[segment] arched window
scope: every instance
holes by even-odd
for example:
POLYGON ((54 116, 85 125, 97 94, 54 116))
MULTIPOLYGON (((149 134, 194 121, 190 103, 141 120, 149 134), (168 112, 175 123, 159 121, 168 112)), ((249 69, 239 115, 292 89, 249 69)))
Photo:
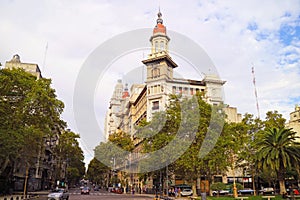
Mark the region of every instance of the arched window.
POLYGON ((158 42, 157 40, 155 43, 155 52, 158 52, 159 51, 158 47, 159 49, 158 42))
POLYGON ((160 51, 164 51, 165 50, 165 46, 163 41, 161 41, 160 44, 160 51))

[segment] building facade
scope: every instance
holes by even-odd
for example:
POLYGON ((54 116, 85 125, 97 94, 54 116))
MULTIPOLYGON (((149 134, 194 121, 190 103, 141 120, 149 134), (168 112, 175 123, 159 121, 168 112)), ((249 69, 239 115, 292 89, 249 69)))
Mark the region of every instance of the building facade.
MULTIPOLYGON (((167 30, 163 23, 162 15, 159 11, 157 20, 150 39, 151 51, 147 58, 142 61, 146 68, 146 79, 144 84, 132 84, 129 94, 124 84, 119 80, 115 87, 115 90, 111 99, 105 122, 105 130, 106 138, 115 132, 118 128, 128 133, 131 135, 135 145, 135 150, 130 156, 129 160, 133 169, 138 165, 134 165, 139 162, 139 157, 142 147, 140 144, 140 139, 135 138, 135 126, 139 124, 142 120, 151 121, 154 113, 165 110, 169 103, 169 96, 172 94, 176 94, 185 97, 191 97, 199 92, 202 93, 204 100, 211 105, 218 105, 223 103, 222 92, 222 88, 225 82, 219 78, 217 74, 208 74, 201 80, 193 80, 174 77, 175 70, 180 67, 172 58, 169 52, 169 43, 171 40, 167 34, 167 30), (127 95, 120 95, 125 93, 127 95)), ((133 185, 137 185, 143 187, 139 181, 137 174, 132 174, 129 182, 133 185)), ((148 187, 152 188, 153 182, 151 178, 148 181, 148 187)))
MULTIPOLYGON (((290 113, 290 117, 289 121, 286 125, 287 128, 292 128, 292 131, 295 131, 297 136, 300 137, 300 108, 297 104, 294 111, 290 113)), ((298 142, 300 142, 300 139, 298 139, 298 142)))
POLYGON ((38 65, 37 64, 29 63, 22 63, 18 54, 15 54, 11 60, 6 62, 5 67, 6 68, 11 69, 15 68, 19 68, 23 69, 27 72, 35 76, 39 79, 40 78, 42 78, 41 71, 38 65))
POLYGON ((226 81, 221 80, 216 74, 208 74, 201 80, 193 80, 174 77, 174 70, 179 67, 169 54, 169 45, 170 39, 167 33, 166 27, 164 26, 161 12, 159 12, 155 27, 154 27, 152 36, 150 37, 151 51, 147 58, 141 61, 146 66, 147 74, 145 84, 133 84, 129 96, 129 101, 126 107, 123 106, 121 110, 121 103, 124 99, 122 95, 124 91, 124 87, 119 79, 112 97, 110 101, 110 105, 107 114, 105 125, 105 131, 106 135, 112 134, 119 126, 125 118, 125 115, 121 115, 120 113, 128 113, 128 119, 130 122, 127 128, 123 126, 123 130, 128 130, 131 135, 134 135, 135 131, 133 127, 139 123, 142 119, 146 119, 147 121, 151 121, 153 114, 156 112, 165 110, 168 104, 170 94, 180 94, 183 96, 190 97, 199 92, 203 93, 204 100, 210 104, 217 105, 223 103, 222 92, 222 88, 226 81), (120 94, 117 97, 116 93, 120 94))

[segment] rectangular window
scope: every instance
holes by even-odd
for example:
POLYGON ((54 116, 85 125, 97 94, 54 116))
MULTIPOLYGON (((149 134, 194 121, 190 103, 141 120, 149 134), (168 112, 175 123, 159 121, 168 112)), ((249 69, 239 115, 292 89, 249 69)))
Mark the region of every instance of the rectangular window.
POLYGON ((188 94, 188 88, 186 86, 184 89, 184 94, 188 94))
POLYGON ((182 87, 179 87, 179 93, 182 94, 182 87))
POLYGON ((175 94, 176 94, 176 86, 173 86, 172 89, 172 93, 175 94))
POLYGON ((159 101, 156 101, 152 102, 152 110, 158 110, 159 108, 159 101))
POLYGON ((154 94, 158 93, 158 89, 156 84, 154 87, 154 92, 152 93, 156 93, 154 94))

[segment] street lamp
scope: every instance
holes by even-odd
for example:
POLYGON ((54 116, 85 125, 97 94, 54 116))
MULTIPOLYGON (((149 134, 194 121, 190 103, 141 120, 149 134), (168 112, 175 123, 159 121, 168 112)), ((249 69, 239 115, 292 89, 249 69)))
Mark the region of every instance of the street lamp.
POLYGON ((232 164, 233 178, 233 196, 234 198, 238 197, 236 185, 235 176, 235 169, 234 156, 233 151, 231 155, 232 157, 232 164))

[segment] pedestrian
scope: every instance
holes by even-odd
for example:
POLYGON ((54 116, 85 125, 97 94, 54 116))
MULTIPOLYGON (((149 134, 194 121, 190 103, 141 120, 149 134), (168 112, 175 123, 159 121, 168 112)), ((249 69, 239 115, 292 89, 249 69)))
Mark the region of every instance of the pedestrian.
POLYGON ((175 195, 175 198, 177 198, 178 194, 178 188, 176 187, 174 191, 175 195))

